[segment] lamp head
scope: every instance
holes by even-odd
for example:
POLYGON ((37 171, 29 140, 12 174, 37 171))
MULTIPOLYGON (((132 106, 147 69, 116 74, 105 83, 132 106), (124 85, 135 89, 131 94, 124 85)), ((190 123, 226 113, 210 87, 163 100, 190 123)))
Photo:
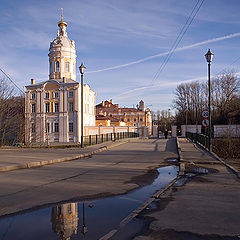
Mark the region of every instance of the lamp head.
POLYGON ((206 60, 208 63, 212 62, 213 56, 214 55, 210 50, 210 48, 207 53, 205 55, 206 60))
POLYGON ((84 63, 82 63, 79 68, 81 74, 84 74, 84 72, 86 68, 83 64, 84 63))

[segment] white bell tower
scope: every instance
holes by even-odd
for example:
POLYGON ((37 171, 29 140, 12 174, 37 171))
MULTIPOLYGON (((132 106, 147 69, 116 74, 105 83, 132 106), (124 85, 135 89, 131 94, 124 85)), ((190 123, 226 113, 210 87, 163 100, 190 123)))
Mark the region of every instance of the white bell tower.
POLYGON ((57 33, 57 38, 53 40, 50 44, 49 52, 48 57, 49 55, 49 79, 70 79, 76 81, 76 57, 75 42, 70 40, 67 35, 66 28, 67 28, 67 24, 63 19, 63 9, 61 9, 61 21, 58 22, 58 25, 59 29, 57 33))

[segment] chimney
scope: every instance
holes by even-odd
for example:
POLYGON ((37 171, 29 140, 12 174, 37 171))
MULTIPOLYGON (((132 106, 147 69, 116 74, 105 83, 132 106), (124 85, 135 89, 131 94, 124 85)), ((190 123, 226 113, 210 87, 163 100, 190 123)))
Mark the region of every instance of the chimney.
POLYGON ((35 83, 35 79, 31 79, 31 85, 34 85, 35 83))
POLYGON ((110 99, 110 103, 112 104, 112 99, 110 99))

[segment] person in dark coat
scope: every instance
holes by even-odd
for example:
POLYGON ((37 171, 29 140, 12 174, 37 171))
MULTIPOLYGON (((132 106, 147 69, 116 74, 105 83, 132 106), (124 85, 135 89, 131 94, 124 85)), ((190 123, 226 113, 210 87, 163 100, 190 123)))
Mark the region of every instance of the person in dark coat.
POLYGON ((165 139, 167 139, 168 134, 168 130, 166 129, 164 132, 165 139))

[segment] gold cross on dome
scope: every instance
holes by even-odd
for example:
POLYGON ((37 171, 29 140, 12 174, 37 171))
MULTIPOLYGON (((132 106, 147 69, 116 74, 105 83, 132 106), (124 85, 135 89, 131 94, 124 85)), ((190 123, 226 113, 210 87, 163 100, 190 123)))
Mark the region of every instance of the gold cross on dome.
POLYGON ((63 8, 61 8, 61 21, 63 21, 63 8))

